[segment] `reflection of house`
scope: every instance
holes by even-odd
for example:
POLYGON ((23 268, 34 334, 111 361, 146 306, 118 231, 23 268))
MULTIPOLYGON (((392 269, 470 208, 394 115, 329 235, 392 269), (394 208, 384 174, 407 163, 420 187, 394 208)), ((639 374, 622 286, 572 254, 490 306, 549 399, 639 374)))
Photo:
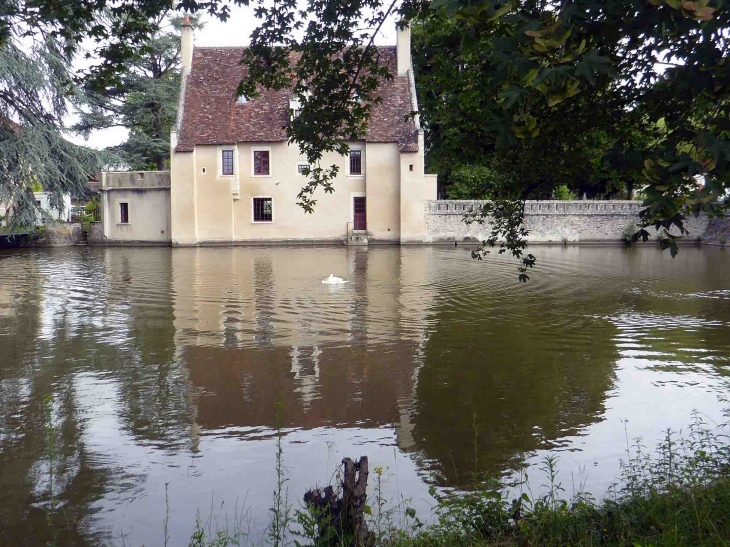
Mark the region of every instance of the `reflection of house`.
POLYGON ((174 300, 175 342, 179 361, 185 366, 192 392, 200 394, 195 401, 197 427, 204 431, 230 426, 245 427, 274 426, 274 402, 283 402, 288 419, 298 426, 309 428, 338 424, 378 426, 389 424, 405 425, 404 414, 415 388, 420 350, 424 342, 423 306, 428 307, 426 298, 403 289, 424 283, 433 266, 426 257, 403 264, 399 249, 317 249, 317 260, 307 260, 313 249, 248 249, 223 253, 215 249, 195 249, 176 251, 172 256, 173 292, 186 297, 174 300), (319 282, 328 272, 346 276, 351 282, 344 286, 325 286, 319 282), (398 279, 387 289, 378 284, 381 279, 398 279))
POLYGON ((343 241, 351 229, 362 231, 372 240, 396 243, 415 238, 425 230, 424 201, 436 198, 436 176, 424 174, 424 135, 417 120, 406 121, 407 114, 418 109, 410 53, 410 28, 399 31, 397 47, 379 47, 380 57, 396 77, 391 81, 384 81, 378 93, 384 99, 382 104, 374 106, 367 134, 363 140, 350 143, 349 158, 333 154, 326 155, 322 165, 338 164, 341 175, 335 183, 336 192, 320 200, 313 215, 306 215, 297 204, 297 194, 307 180, 301 171, 306 165, 296 145, 288 145, 284 128, 289 121, 290 110, 296 113, 298 104, 290 91, 266 91, 253 100, 237 99, 236 88, 248 69, 239 63, 244 48, 193 48, 192 27, 186 24, 182 31, 183 77, 177 125, 172 134, 172 243, 182 245, 271 241, 343 241))

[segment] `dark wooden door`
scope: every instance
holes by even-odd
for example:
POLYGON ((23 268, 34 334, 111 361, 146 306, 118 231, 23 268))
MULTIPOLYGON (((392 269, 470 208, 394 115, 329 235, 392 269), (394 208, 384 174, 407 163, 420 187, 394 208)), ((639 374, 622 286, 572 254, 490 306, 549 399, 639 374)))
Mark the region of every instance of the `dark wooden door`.
POLYGON ((366 197, 354 197, 354 230, 359 231, 366 231, 366 197))

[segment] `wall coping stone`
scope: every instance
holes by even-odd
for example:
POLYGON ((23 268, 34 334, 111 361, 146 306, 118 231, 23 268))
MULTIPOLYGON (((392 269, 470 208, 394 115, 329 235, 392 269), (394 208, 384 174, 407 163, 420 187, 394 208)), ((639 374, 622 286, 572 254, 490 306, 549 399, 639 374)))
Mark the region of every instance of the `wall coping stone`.
MULTIPOLYGON (((525 204, 525 215, 619 215, 634 216, 638 214, 643 207, 640 201, 618 200, 573 200, 569 201, 555 200, 527 200, 525 204)), ((484 200, 427 200, 425 204, 426 214, 443 215, 463 215, 480 209, 490 201, 484 200)))

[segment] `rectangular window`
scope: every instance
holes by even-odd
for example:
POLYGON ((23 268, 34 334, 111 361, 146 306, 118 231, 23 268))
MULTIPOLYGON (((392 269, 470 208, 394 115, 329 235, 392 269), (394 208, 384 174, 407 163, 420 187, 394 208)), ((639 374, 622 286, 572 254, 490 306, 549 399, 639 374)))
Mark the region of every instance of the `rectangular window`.
POLYGON ((254 151, 254 175, 266 176, 270 175, 270 170, 269 151, 254 151))
POLYGON ((254 222, 273 222, 273 207, 272 198, 253 198, 253 214, 254 222))
POLYGON ((298 163, 297 166, 297 173, 299 174, 303 174, 304 170, 309 168, 309 164, 305 163, 298 163))
POLYGON ((222 175, 234 175, 233 166, 233 150, 222 150, 222 175))
POLYGON ((120 223, 125 223, 123 224, 129 223, 128 204, 129 203, 120 203, 120 223))
POLYGON ((350 175, 361 175, 362 171, 361 150, 350 150, 350 175))

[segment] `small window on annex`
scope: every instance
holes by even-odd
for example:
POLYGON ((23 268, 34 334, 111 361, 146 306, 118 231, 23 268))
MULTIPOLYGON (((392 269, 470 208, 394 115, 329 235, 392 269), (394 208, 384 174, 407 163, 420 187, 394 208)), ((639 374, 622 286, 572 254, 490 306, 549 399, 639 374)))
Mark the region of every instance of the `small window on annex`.
POLYGON ((128 203, 120 203, 120 223, 126 224, 129 223, 129 212, 128 203))
POLYGON ((362 175, 362 165, 361 150, 350 150, 350 166, 349 175, 362 175))
POLYGON ((268 197, 261 197, 257 198, 253 198, 253 218, 254 222, 273 222, 273 207, 272 198, 268 197))
POLYGON ((297 166, 297 173, 300 174, 304 174, 304 170, 309 168, 310 167, 309 164, 305 163, 298 163, 297 166))
POLYGON ((233 164, 233 149, 221 150, 222 156, 222 175, 234 175, 233 164))
POLYGON ((266 176, 270 175, 270 151, 258 150, 253 152, 254 175, 262 176, 266 176))

